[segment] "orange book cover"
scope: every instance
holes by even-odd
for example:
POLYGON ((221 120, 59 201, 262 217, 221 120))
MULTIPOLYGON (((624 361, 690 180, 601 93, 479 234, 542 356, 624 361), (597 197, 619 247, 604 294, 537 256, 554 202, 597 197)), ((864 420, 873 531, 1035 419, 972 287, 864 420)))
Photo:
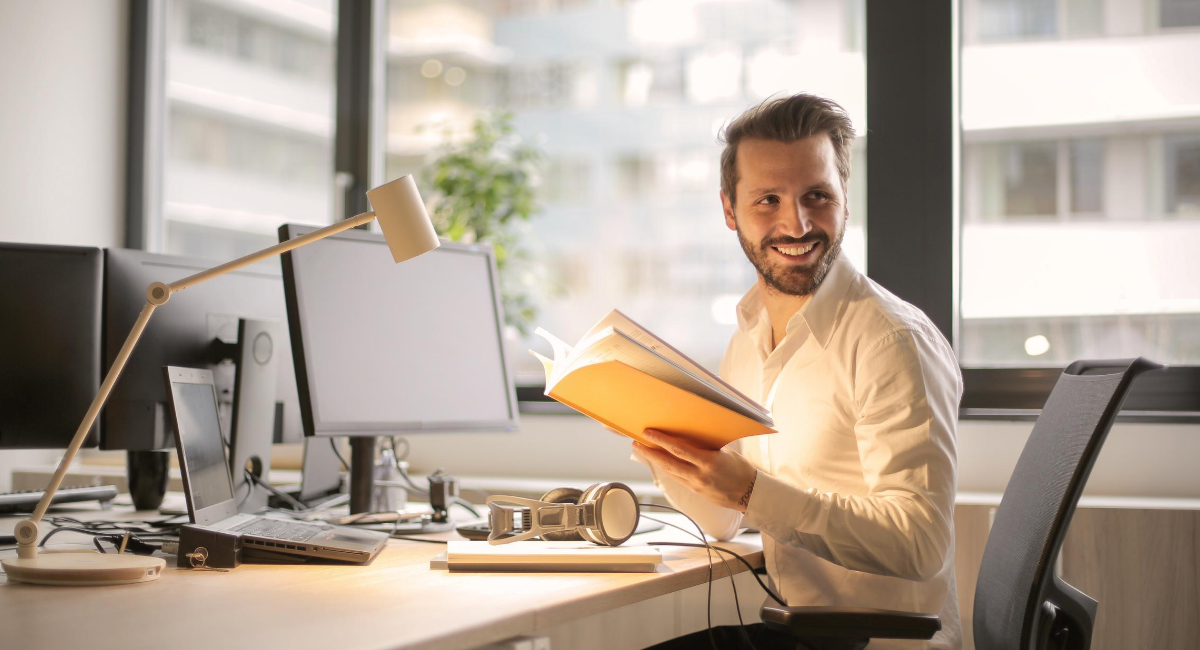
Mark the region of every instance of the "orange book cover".
POLYGON ((556 352, 553 360, 533 352, 543 363, 547 377, 546 395, 639 442, 645 429, 653 428, 678 434, 699 446, 716 450, 741 437, 774 432, 772 419, 764 409, 614 310, 601 321, 603 328, 591 331, 575 349, 539 328, 538 333, 550 342, 556 352), (638 328, 633 337, 621 330, 621 318, 638 328), (659 350, 670 349, 666 355, 659 350))

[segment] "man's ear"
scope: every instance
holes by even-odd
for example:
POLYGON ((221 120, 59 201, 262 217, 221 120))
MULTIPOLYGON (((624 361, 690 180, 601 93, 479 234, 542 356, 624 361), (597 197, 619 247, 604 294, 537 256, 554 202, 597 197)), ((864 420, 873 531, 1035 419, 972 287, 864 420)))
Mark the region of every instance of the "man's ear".
POLYGON ((736 219, 733 210, 733 206, 727 196, 721 191, 720 194, 726 225, 731 230, 737 230, 736 219))

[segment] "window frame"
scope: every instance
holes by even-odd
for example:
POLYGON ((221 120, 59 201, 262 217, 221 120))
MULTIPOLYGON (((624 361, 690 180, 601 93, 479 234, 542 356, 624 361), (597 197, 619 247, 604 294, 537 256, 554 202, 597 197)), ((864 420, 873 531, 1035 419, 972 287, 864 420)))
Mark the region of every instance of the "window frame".
MULTIPOLYGON (((959 0, 899 4, 890 0, 867 0, 867 111, 872 150, 868 162, 868 204, 888 207, 887 218, 874 218, 867 232, 868 276, 924 311, 958 350, 961 258, 961 168, 960 81, 961 33, 959 0), (916 155, 924 164, 909 164, 916 155), (911 259, 923 260, 914 266, 911 259)), ((1033 420, 1039 413, 1063 369, 1040 367, 962 367, 964 389, 959 419, 1033 420)), ((1176 366, 1145 375, 1133 386, 1120 419, 1147 422, 1200 423, 1200 366, 1176 366)))

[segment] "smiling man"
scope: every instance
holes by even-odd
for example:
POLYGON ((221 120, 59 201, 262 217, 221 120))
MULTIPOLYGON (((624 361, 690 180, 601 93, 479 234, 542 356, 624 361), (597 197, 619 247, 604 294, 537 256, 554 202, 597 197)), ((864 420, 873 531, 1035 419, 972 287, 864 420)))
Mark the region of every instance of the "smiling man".
MULTIPOLYGON (((949 344, 927 317, 859 272, 840 253, 850 213, 846 195, 855 130, 843 109, 828 99, 803 94, 769 100, 738 117, 725 129, 721 189, 724 217, 759 276, 738 306, 738 326, 721 365, 721 377, 771 410, 778 433, 744 439, 715 452, 693 447, 666 432, 646 431, 659 450, 634 443, 635 457, 649 464, 667 497, 717 539, 729 539, 745 526, 761 529, 767 570, 777 591, 789 605, 823 605, 878 608, 940 614, 943 630, 929 642, 874 641, 870 648, 958 648, 962 645, 954 575, 953 508, 956 480, 956 415, 962 388, 959 367, 949 344)), ((756 647, 785 647, 788 642, 754 625, 756 647)), ((887 206, 875 206, 876 219, 887 219, 887 206)), ((670 641, 680 648, 707 638, 670 641)))

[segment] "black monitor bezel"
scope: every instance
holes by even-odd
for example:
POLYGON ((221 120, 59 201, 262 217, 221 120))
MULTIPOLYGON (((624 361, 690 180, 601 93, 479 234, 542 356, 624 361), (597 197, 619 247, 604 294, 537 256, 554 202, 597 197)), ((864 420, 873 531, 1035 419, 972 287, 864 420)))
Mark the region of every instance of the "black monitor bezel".
MULTIPOLYGON (((415 422, 345 422, 333 423, 320 421, 310 387, 310 374, 308 370, 307 353, 300 314, 302 307, 291 253, 282 254, 283 282, 303 429, 306 437, 323 436, 360 436, 403 435, 415 433, 500 431, 511 432, 518 430, 519 414, 514 378, 504 347, 504 313, 500 293, 495 255, 491 246, 482 244, 464 244, 441 239, 440 248, 482 255, 487 259, 490 277, 502 366, 505 377, 507 403, 509 415, 507 419, 491 421, 447 421, 435 423, 415 422)), ((382 235, 363 230, 352 229, 327 237, 381 245, 380 254, 388 254, 386 241, 382 235)), ((279 227, 280 242, 315 231, 317 227, 298 224, 285 224, 279 227)), ((310 245, 321 246, 320 241, 310 245)))

